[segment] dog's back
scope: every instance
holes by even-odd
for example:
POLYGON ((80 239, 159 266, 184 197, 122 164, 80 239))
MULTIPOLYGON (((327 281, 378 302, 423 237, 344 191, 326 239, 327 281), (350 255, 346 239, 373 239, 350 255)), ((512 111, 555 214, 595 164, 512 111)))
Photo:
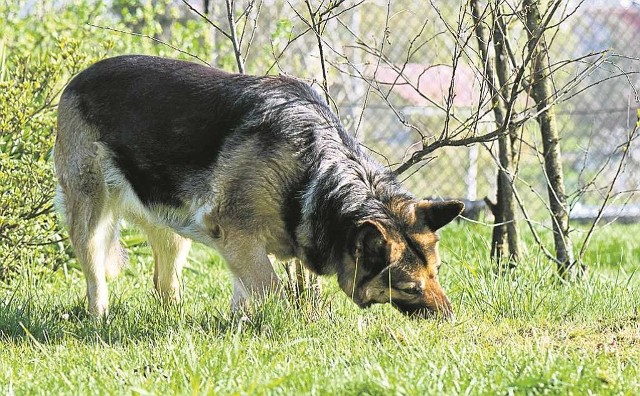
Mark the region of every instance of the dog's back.
MULTIPOLYGON (((295 101, 316 101, 311 91, 296 80, 280 77, 258 77, 230 74, 216 69, 187 62, 142 56, 128 56, 108 59, 96 64, 75 78, 65 91, 60 104, 61 109, 74 108, 97 134, 96 138, 110 150, 116 163, 143 203, 149 205, 157 204, 178 207, 191 197, 193 189, 184 183, 184 176, 210 172, 226 144, 227 149, 233 149, 247 140, 255 138, 253 154, 262 154, 274 150, 274 143, 281 145, 289 143, 284 138, 295 138, 293 129, 287 136, 276 136, 282 129, 269 130, 263 120, 273 115, 261 113, 260 105, 268 101, 279 104, 295 101)), ((86 129, 64 128, 66 118, 61 117, 60 135, 69 134, 69 139, 82 139, 86 129)), ((271 107, 270 111, 278 111, 277 107, 271 107)), ((297 141, 290 144, 297 147, 297 141)))

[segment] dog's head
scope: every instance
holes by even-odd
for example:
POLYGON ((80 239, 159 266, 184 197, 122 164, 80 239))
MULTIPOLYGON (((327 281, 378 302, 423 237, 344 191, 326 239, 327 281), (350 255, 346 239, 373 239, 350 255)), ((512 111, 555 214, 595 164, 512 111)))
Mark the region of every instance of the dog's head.
POLYGON ((438 280, 438 271, 440 264, 438 249, 438 237, 436 231, 456 218, 465 207, 461 201, 445 201, 437 202, 424 200, 415 202, 403 202, 395 205, 392 210, 396 217, 393 221, 377 220, 367 220, 358 225, 351 241, 351 251, 345 254, 344 266, 337 276, 340 286, 359 306, 364 308, 376 303, 391 303, 395 308, 408 315, 424 317, 437 314, 447 317, 452 315, 451 305, 438 280))

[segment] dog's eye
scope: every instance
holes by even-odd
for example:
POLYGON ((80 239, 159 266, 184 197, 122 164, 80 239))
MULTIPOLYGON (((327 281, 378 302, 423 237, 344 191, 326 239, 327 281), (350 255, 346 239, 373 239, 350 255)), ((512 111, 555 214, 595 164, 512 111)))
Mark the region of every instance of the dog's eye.
POLYGON ((412 295, 421 295, 423 292, 422 288, 420 286, 416 285, 412 285, 412 286, 400 288, 399 290, 404 293, 412 295))

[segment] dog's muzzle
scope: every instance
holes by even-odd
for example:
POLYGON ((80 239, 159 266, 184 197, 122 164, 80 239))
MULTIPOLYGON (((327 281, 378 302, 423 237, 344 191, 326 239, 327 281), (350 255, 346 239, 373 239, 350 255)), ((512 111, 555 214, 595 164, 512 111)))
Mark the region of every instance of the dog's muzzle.
POLYGON ((447 320, 452 320, 454 317, 453 311, 451 305, 446 298, 441 303, 433 307, 422 304, 413 303, 409 303, 402 301, 392 301, 392 305, 401 312, 406 315, 413 318, 429 319, 440 318, 447 320))

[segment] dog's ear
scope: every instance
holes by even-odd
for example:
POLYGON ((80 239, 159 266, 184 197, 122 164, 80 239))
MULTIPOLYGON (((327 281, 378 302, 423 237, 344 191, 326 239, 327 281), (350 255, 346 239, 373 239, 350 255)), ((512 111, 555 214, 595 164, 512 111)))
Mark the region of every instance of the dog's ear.
POLYGON ((366 221, 358 226, 356 233, 354 256, 358 257, 375 258, 379 258, 386 259, 387 241, 384 228, 378 223, 374 221, 366 221))
POLYGON ((436 231, 452 221, 464 210, 464 203, 456 200, 444 201, 438 201, 420 200, 415 206, 415 212, 416 220, 419 225, 428 227, 432 231, 436 231))

